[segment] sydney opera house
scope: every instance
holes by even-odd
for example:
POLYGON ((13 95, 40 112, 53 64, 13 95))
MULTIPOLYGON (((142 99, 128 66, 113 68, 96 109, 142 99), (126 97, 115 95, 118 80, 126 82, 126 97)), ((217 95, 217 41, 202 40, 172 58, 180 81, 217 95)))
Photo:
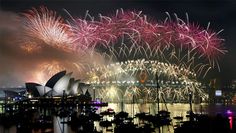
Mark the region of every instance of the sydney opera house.
POLYGON ((50 98, 57 97, 62 98, 63 96, 78 97, 82 96, 82 99, 80 97, 80 102, 84 100, 91 101, 91 97, 87 89, 88 85, 84 83, 81 83, 80 80, 77 80, 72 77, 72 73, 66 73, 66 71, 61 71, 56 74, 49 79, 45 85, 43 85, 36 83, 31 82, 25 83, 25 88, 1 88, 0 91, 0 112, 4 112, 4 108, 5 110, 6 108, 5 104, 9 104, 14 103, 12 104, 17 104, 18 101, 34 99, 46 98, 50 98), (87 97, 83 97, 83 96, 85 96, 87 97))
POLYGON ((66 73, 66 71, 61 71, 50 78, 45 85, 46 86, 35 83, 26 83, 26 88, 28 93, 30 93, 33 97, 52 96, 63 96, 63 94, 66 95, 75 96, 80 93, 80 94, 84 92, 83 91, 81 87, 78 87, 83 85, 84 84, 80 83, 80 80, 77 80, 71 77, 72 73, 66 73))

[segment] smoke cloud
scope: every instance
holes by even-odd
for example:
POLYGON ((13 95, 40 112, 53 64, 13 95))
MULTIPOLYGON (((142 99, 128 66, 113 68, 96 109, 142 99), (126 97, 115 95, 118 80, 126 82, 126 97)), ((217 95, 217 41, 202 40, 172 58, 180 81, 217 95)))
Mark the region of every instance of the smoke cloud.
POLYGON ((73 72, 73 76, 78 79, 84 80, 89 77, 85 76, 87 71, 90 69, 88 66, 92 66, 95 60, 97 64, 104 64, 105 62, 102 56, 98 53, 92 50, 73 52, 63 50, 63 49, 52 47, 39 40, 34 41, 30 38, 26 39, 23 33, 22 23, 18 14, 10 12, 6 12, 0 11, 0 37, 1 35, 0 44, 0 63, 1 61, 0 70, 0 87, 11 87, 22 86, 26 82, 34 82, 43 84, 53 75, 58 72, 62 70, 67 70, 67 72, 73 72), (31 48, 32 46, 36 47, 33 51, 31 48), (25 47, 30 45, 31 47, 25 47))

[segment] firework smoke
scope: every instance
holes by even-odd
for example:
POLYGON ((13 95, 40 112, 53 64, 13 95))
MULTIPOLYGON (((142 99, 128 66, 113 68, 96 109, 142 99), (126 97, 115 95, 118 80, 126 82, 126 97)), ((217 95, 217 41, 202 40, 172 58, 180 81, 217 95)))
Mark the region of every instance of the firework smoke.
POLYGON ((20 85, 24 85, 25 82, 36 82, 44 84, 50 77, 50 76, 63 69, 65 69, 68 71, 74 72, 74 76, 79 79, 83 79, 86 78, 85 74, 87 67, 93 65, 95 59, 98 65, 100 63, 104 64, 104 61, 98 52, 93 51, 71 52, 66 51, 63 46, 59 48, 57 47, 53 47, 42 40, 29 37, 26 39, 24 34, 22 34, 20 29, 24 29, 24 25, 22 25, 21 20, 19 15, 13 13, 5 12, 0 12, 0 17, 1 19, 0 26, 1 24, 0 31, 2 39, 0 41, 0 59, 1 63, 0 74, 0 86, 15 87, 20 85), (22 38, 26 40, 22 41, 22 38))

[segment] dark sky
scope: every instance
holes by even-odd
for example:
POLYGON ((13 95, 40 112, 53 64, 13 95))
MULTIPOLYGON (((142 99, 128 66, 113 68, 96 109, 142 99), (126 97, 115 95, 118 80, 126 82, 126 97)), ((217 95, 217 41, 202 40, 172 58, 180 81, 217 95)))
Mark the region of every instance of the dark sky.
MULTIPOLYGON (((157 1, 151 0, 91 0, 49 0, 45 1, 33 0, 1 0, 0 8, 4 11, 10 11, 18 13, 29 9, 32 7, 37 7, 41 5, 46 5, 49 9, 56 10, 59 14, 66 15, 62 9, 64 8, 68 10, 73 16, 83 16, 88 9, 92 15, 97 16, 98 13, 101 13, 105 15, 115 12, 115 10, 121 8, 125 9, 138 10, 142 10, 144 14, 151 16, 156 19, 162 19, 166 16, 165 12, 169 12, 170 14, 177 13, 180 18, 185 19, 185 13, 188 13, 191 22, 197 23, 206 28, 208 22, 211 22, 211 27, 214 31, 218 31, 224 29, 223 33, 220 34, 221 37, 225 39, 225 46, 229 52, 220 60, 221 72, 217 73, 210 73, 208 77, 216 77, 220 79, 224 83, 236 78, 236 63, 235 59, 236 55, 236 14, 236 2, 233 0, 161 0, 157 1)), ((0 67, 1 70, 1 64, 0 67)))

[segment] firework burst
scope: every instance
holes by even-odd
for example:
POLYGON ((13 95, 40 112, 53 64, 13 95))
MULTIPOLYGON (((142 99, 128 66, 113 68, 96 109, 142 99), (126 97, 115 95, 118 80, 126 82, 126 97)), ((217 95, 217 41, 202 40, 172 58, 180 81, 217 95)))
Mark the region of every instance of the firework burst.
POLYGON ((43 63, 43 64, 39 66, 42 73, 47 74, 48 77, 49 75, 49 77, 54 75, 54 74, 59 72, 63 70, 65 70, 64 66, 60 63, 57 61, 53 61, 49 63, 43 63))
MULTIPOLYGON (((166 63, 149 60, 128 60, 128 61, 111 64, 101 67, 96 67, 96 69, 92 69, 88 74, 93 75, 88 81, 88 83, 95 87, 99 88, 104 86, 111 86, 115 87, 122 88, 125 97, 123 98, 127 101, 132 100, 133 95, 137 99, 142 98, 146 101, 152 101, 157 99, 156 91, 155 87, 156 87, 155 75, 158 74, 158 81, 161 87, 160 91, 163 98, 172 102, 176 102, 184 101, 188 99, 188 94, 191 92, 204 98, 206 97, 205 93, 202 88, 201 84, 197 81, 196 74, 183 66, 179 66, 166 63)), ((105 95, 108 97, 111 95, 105 95)), ((103 92, 102 90, 98 89, 103 92)), ((108 90, 104 91, 107 92, 108 90)))
MULTIPOLYGON (((63 19, 54 12, 44 7, 37 9, 34 8, 23 14, 25 35, 29 38, 42 41, 48 45, 65 50, 73 51, 77 51, 82 48, 84 51, 88 49, 92 51, 89 55, 93 55, 94 51, 102 51, 105 58, 111 61, 106 65, 89 64, 88 68, 78 62, 70 63, 79 71, 88 70, 86 77, 90 77, 85 81, 95 86, 97 85, 106 86, 111 84, 111 88, 101 89, 100 94, 108 100, 120 100, 120 96, 114 97, 120 89, 116 87, 122 84, 127 84, 127 89, 119 93, 127 95, 134 95, 137 97, 141 96, 143 92, 152 97, 151 99, 156 99, 157 95, 153 95, 153 86, 149 86, 142 82, 144 89, 140 91, 140 80, 137 79, 141 72, 146 73, 149 80, 147 82, 153 85, 155 80, 155 75, 158 74, 161 87, 160 94, 173 101, 177 99, 182 100, 188 98, 188 92, 198 93, 201 97, 205 97, 204 92, 197 81, 197 77, 205 77, 208 72, 216 66, 219 68, 218 61, 221 56, 226 53, 223 43, 223 39, 219 37, 219 32, 214 32, 209 29, 209 26, 205 29, 195 24, 189 22, 188 17, 186 22, 175 15, 176 19, 172 20, 169 14, 166 20, 162 22, 153 19, 139 11, 129 11, 117 10, 115 15, 106 16, 99 14, 98 20, 86 13, 85 18, 76 18, 72 17, 64 23, 63 19), (117 63, 110 63, 115 61, 117 63)), ((61 70, 62 65, 57 62, 50 64, 43 64, 42 70, 53 74, 61 70)), ((21 48, 29 51, 34 48, 28 45, 21 48)))
POLYGON ((20 48, 28 53, 32 53, 30 54, 41 51, 42 47, 39 45, 37 45, 39 44, 33 41, 24 41, 24 43, 20 45, 20 48))
POLYGON ((62 18, 56 14, 56 12, 49 10, 45 7, 41 7, 37 10, 36 8, 32 8, 32 9, 24 13, 22 13, 24 20, 23 19, 24 28, 26 36, 31 37, 29 38, 41 40, 48 45, 59 48, 66 49, 71 49, 73 43, 73 39, 70 36, 70 29, 69 25, 65 24, 62 18))
POLYGON ((114 53, 111 54, 118 53, 118 54, 123 53, 127 58, 127 54, 133 54, 134 57, 137 52, 147 55, 148 54, 153 55, 164 56, 164 59, 168 57, 163 53, 171 50, 176 54, 174 56, 179 58, 179 60, 183 60, 184 57, 186 62, 192 62, 188 64, 193 64, 195 60, 191 57, 196 57, 200 60, 204 59, 204 58, 208 60, 209 66, 215 67, 217 64, 218 67, 218 61, 221 56, 227 52, 224 48, 223 44, 223 40, 218 35, 221 31, 217 33, 209 30, 209 26, 205 29, 197 25, 191 24, 188 20, 185 22, 176 16, 176 21, 173 21, 170 17, 162 23, 158 23, 156 20, 152 20, 146 15, 141 12, 125 11, 121 10, 117 10, 116 15, 110 16, 112 17, 100 15, 100 21, 96 21, 93 19, 89 21, 83 20, 82 22, 87 25, 78 26, 81 28, 76 29, 79 35, 78 39, 88 46, 92 46, 94 47, 99 44, 107 44, 104 46, 112 46, 107 48, 114 53), (115 45, 107 45, 111 42, 115 43, 118 38, 121 38, 121 43, 125 45, 120 47, 120 51, 116 52, 112 47, 115 45), (123 52, 127 49, 130 50, 127 52, 123 52), (90 29, 88 30, 83 30, 83 28, 90 29), (145 52, 149 49, 149 53, 145 52), (182 57, 178 53, 181 52, 182 57), (91 40, 89 41, 82 41, 84 40, 91 40))

